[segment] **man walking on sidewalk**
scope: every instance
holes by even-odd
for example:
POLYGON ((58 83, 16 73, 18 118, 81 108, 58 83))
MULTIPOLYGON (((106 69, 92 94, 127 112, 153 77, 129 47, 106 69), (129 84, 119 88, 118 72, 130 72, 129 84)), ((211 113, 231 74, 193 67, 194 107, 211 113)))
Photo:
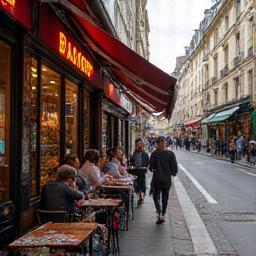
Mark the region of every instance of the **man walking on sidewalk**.
POLYGON ((153 172, 153 176, 151 184, 153 188, 153 198, 155 206, 157 213, 157 219, 156 224, 162 224, 165 220, 165 216, 167 208, 169 195, 169 191, 171 186, 172 181, 171 180, 171 176, 176 176, 178 171, 178 167, 175 155, 173 152, 165 149, 165 142, 164 138, 160 136, 156 140, 156 150, 151 154, 150 159, 149 169, 153 172), (161 206, 160 199, 160 195, 162 198, 162 204, 161 206))

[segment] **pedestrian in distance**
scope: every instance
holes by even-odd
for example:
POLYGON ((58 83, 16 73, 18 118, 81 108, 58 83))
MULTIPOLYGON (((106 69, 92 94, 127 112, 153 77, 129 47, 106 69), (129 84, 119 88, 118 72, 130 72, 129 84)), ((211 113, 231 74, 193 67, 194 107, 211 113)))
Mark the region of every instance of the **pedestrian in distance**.
POLYGON ((229 144, 229 151, 230 159, 231 163, 235 163, 236 149, 236 145, 233 138, 231 138, 229 144))
POLYGON ((144 146, 143 142, 141 138, 139 138, 135 140, 135 150, 132 155, 130 159, 130 163, 134 168, 134 173, 137 177, 135 188, 135 192, 138 196, 138 203, 140 204, 144 202, 144 198, 146 191, 146 176, 145 176, 149 162, 149 157, 148 153, 144 151, 144 146))
POLYGON ((167 210, 169 194, 170 189, 172 182, 172 176, 176 176, 178 171, 178 167, 175 155, 172 151, 165 149, 165 142, 164 138, 160 136, 156 140, 156 150, 151 154, 150 159, 149 168, 153 173, 152 183, 153 191, 153 198, 155 206, 157 213, 157 219, 156 224, 162 224, 165 220, 165 215, 167 210), (160 203, 160 197, 163 198, 160 203))

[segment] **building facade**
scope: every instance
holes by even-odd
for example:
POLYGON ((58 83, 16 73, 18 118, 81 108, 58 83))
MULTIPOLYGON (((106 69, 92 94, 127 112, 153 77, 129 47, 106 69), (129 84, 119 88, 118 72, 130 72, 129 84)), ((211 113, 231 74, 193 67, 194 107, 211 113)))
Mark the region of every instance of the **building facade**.
MULTIPOLYGON (((106 60, 96 56, 95 49, 88 38, 84 38, 83 28, 84 23, 77 21, 81 18, 70 10, 70 5, 77 5, 81 12, 87 13, 89 7, 76 0, 66 6, 45 3, 41 4, 36 1, 24 0, 19 2, 11 1, 0 1, 0 8, 0 68, 0 151, 0 249, 16 237, 33 227, 36 223, 34 210, 39 207, 41 189, 49 181, 54 179, 57 167, 62 163, 66 153, 76 153, 82 161, 85 149, 94 148, 101 150, 120 145, 128 152, 130 143, 129 132, 129 117, 132 111, 131 102, 118 89, 114 84, 117 80, 112 79, 111 74, 105 66, 106 60)), ((104 20, 100 7, 96 6, 97 24, 105 26, 108 31, 115 33, 111 24, 104 20)), ((95 17, 91 12, 91 18, 95 21, 95 17)), ((113 43, 120 43, 114 38, 113 43)))
POLYGON ((227 143, 229 140, 230 136, 237 136, 239 131, 247 138, 255 137, 255 132, 252 127, 255 120, 254 116, 255 96, 256 89, 255 84, 255 54, 253 40, 255 33, 255 6, 253 1, 249 0, 222 0, 215 3, 211 9, 206 10, 204 19, 200 24, 199 30, 196 30, 195 34, 187 51, 188 56, 188 60, 182 68, 179 80, 179 88, 177 120, 172 121, 176 123, 183 123, 188 126, 193 126, 193 120, 197 121, 201 119, 200 128, 203 138, 215 137, 219 137, 227 143), (192 118, 192 122, 188 123, 186 118, 192 118))
MULTIPOLYGON (((149 24, 147 10, 146 8, 147 0, 141 0, 137 1, 133 0, 129 1, 113 0, 103 1, 105 7, 116 31, 117 37, 125 44, 132 49, 138 54, 149 61, 149 41, 148 37, 149 31, 149 24)), ((133 117, 134 121, 132 124, 130 131, 130 138, 131 144, 130 152, 132 152, 134 148, 134 142, 136 138, 140 137, 144 137, 146 131, 147 125, 147 120, 149 117, 145 111, 138 105, 134 103, 133 110, 133 117)))

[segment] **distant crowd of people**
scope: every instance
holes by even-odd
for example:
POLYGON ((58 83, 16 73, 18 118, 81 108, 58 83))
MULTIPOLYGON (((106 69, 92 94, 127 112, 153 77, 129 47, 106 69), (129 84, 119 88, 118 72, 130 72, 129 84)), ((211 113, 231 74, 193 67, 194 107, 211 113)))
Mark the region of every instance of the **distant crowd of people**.
MULTIPOLYGON (((205 150, 213 156, 229 157, 232 163, 238 160, 245 158, 251 165, 255 165, 256 161, 256 141, 253 141, 248 138, 243 137, 240 131, 239 131, 237 136, 232 135, 227 142, 224 138, 213 136, 205 140, 200 136, 186 135, 184 136, 166 136, 166 143, 169 148, 173 150, 185 150, 189 151, 191 150, 199 152, 204 148, 205 150)), ((155 136, 149 136, 146 141, 149 153, 153 151, 155 146, 155 136)))

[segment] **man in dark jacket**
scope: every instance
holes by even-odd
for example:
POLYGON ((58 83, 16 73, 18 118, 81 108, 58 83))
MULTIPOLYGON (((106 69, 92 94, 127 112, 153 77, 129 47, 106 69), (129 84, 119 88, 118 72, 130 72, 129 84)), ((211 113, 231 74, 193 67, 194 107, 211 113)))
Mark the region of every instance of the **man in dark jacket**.
POLYGON ((178 169, 176 158, 173 152, 165 149, 165 141, 163 137, 158 137, 156 140, 157 146, 155 151, 151 154, 150 159, 150 163, 149 168, 153 173, 152 185, 153 189, 153 198, 157 213, 157 219, 156 224, 160 224, 164 222, 168 203, 169 193, 172 181, 171 180, 171 176, 176 176, 178 169), (162 193, 162 207, 160 201, 160 196, 162 193))
POLYGON ((61 165, 57 170, 57 179, 55 182, 51 182, 46 185, 44 189, 45 210, 54 211, 64 210, 71 214, 76 212, 76 202, 84 198, 84 196, 82 192, 77 191, 74 189, 75 185, 76 172, 75 168, 68 165, 61 165))

